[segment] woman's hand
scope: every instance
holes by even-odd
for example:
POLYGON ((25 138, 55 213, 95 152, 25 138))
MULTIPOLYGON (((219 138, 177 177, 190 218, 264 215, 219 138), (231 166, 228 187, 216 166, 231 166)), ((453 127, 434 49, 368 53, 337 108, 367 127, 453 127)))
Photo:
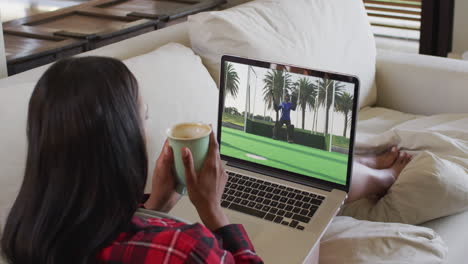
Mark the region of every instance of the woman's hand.
POLYGON ((228 220, 220 205, 222 196, 228 177, 223 167, 218 148, 220 148, 216 140, 213 131, 210 136, 210 144, 207 156, 199 173, 196 173, 194 166, 192 154, 188 148, 182 149, 183 162, 185 167, 186 182, 188 194, 190 199, 196 208, 201 219, 207 228, 213 231, 219 228, 229 224, 228 220))
POLYGON ((174 170, 173 163, 174 165, 172 148, 169 145, 167 139, 162 151, 156 163, 156 166, 154 170, 152 181, 152 190, 149 199, 144 203, 145 208, 162 212, 168 213, 180 198, 179 194, 175 192, 176 184, 176 180, 174 174, 174 170))

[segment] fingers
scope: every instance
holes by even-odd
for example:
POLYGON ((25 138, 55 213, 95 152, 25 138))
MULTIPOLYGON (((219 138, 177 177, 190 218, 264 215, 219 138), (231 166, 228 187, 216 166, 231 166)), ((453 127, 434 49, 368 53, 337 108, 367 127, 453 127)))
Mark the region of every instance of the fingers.
POLYGON ((219 146, 217 141, 214 135, 214 134, 213 130, 210 135, 210 145, 209 150, 210 152, 214 152, 217 151, 219 146))
POLYGON ((208 155, 209 158, 212 159, 220 160, 219 149, 219 143, 218 143, 213 131, 213 129, 210 135, 210 143, 208 155))
POLYGON ((173 160, 173 154, 172 149, 169 145, 167 139, 162 149, 159 157, 157 161, 157 163, 171 163, 173 160))
POLYGON ((185 147, 181 149, 182 154, 182 158, 185 169, 185 171, 186 181, 188 185, 195 182, 196 180, 196 174, 194 166, 193 158, 191 152, 188 148, 185 147))
POLYGON ((163 150, 164 154, 165 161, 170 162, 172 162, 173 158, 173 154, 171 146, 169 144, 168 140, 166 139, 163 150))
POLYGON ((222 172, 221 175, 222 185, 223 191, 228 180, 228 176, 225 170, 224 169, 223 167, 222 169, 222 164, 220 164, 222 172))
POLYGON ((167 164, 172 164, 173 162, 173 154, 172 149, 169 145, 168 141, 166 139, 166 141, 156 162, 157 167, 166 167, 167 164))

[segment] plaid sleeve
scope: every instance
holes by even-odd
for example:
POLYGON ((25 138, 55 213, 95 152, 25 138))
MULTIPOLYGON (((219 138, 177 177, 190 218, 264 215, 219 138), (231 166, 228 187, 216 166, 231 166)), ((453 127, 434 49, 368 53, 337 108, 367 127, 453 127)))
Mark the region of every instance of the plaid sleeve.
POLYGON ((104 263, 122 264, 133 263, 169 263, 173 264, 192 263, 219 263, 232 264, 237 263, 241 264, 246 263, 263 263, 261 259, 257 256, 242 226, 238 225, 230 225, 217 230, 215 234, 202 225, 198 224, 189 225, 169 219, 159 218, 142 219, 135 216, 129 228, 126 232, 122 232, 115 240, 101 250, 97 257, 97 263, 104 263))
POLYGON ((208 229, 204 232, 210 232, 204 239, 200 239, 196 246, 193 248, 192 253, 189 257, 188 263, 234 263, 239 264, 264 263, 256 253, 250 240, 248 237, 246 232, 242 225, 228 225, 221 228, 212 233, 208 229), (204 260, 206 262, 201 262, 200 260, 204 260))

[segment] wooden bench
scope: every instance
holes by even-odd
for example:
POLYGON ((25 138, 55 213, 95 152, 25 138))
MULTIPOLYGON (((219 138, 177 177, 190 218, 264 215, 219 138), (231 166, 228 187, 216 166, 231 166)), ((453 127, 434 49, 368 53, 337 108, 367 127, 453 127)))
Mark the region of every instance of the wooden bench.
POLYGON ((3 23, 8 74, 12 75, 43 65, 50 63, 58 59, 78 54, 164 27, 185 19, 188 15, 218 7, 226 2, 226 0, 168 0, 164 1, 156 0, 93 0, 85 3, 51 12, 36 15, 3 23))

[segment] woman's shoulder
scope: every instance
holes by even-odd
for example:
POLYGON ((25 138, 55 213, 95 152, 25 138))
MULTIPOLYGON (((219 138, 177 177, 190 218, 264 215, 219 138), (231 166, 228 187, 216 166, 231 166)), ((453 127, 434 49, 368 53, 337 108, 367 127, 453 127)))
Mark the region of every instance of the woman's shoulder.
POLYGON ((141 218, 135 215, 132 219, 129 229, 122 233, 108 246, 102 250, 99 257, 103 262, 130 263, 134 263, 136 259, 144 257, 143 261, 137 263, 143 263, 155 261, 161 261, 168 254, 173 255, 171 258, 171 263, 182 263, 189 258, 193 250, 199 247, 200 241, 212 240, 212 243, 216 243, 216 237, 207 229, 203 225, 197 224, 189 224, 166 218, 141 218))

